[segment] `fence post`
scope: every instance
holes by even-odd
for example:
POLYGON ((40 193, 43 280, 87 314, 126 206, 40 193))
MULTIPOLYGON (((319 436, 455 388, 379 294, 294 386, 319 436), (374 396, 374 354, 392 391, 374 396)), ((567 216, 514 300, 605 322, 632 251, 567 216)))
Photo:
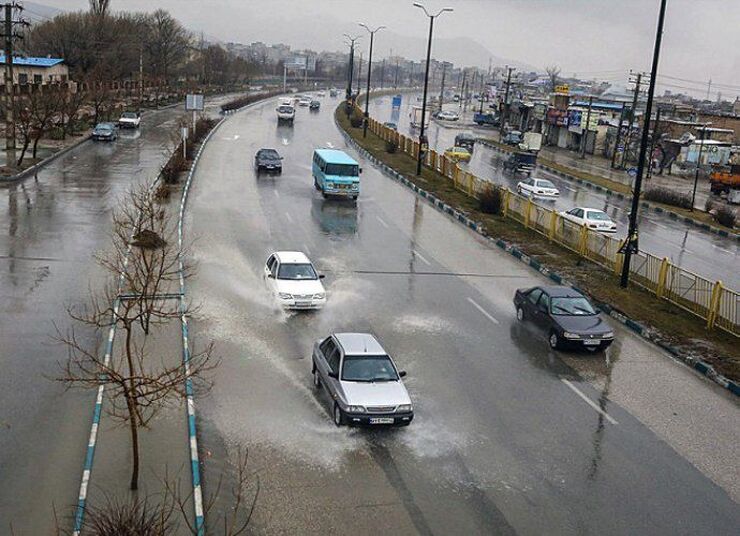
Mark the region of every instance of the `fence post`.
POLYGON ((711 295, 709 311, 707 317, 707 328, 710 330, 714 328, 719 311, 723 286, 721 281, 717 281, 713 286, 711 295))
POLYGON ((588 228, 586 224, 582 224, 579 246, 579 252, 582 256, 586 256, 587 247, 588 241, 588 228))
POLYGON ((453 181, 455 189, 458 189, 459 179, 460 168, 455 164, 453 170, 453 181))
POLYGON ((510 194, 510 192, 508 188, 504 188, 503 197, 503 206, 502 215, 506 218, 508 214, 508 205, 510 194))
POLYGON ((527 203, 525 211, 525 218, 524 225, 525 223, 525 228, 529 228, 530 224, 531 212, 532 204, 531 197, 528 196, 527 201, 527 203))
POLYGON ((473 174, 468 172, 466 172, 467 191, 469 196, 473 197, 473 174))
POLYGON ((553 210, 550 213, 550 223, 548 237, 550 241, 554 241, 555 239, 557 228, 557 224, 559 215, 557 211, 553 210))
POLYGON ((668 269, 670 264, 667 258, 663 257, 659 271, 656 293, 656 295, 658 298, 662 297, 664 293, 668 269))

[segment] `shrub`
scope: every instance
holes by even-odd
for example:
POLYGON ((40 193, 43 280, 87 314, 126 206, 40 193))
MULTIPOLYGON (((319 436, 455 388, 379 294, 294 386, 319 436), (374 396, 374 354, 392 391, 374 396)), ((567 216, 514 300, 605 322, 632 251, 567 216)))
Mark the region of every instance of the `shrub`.
POLYGON ((688 209, 692 209, 692 203, 691 196, 668 188, 658 187, 654 187, 646 190, 644 195, 644 199, 682 208, 688 209))
POLYGON ((730 206, 722 205, 716 209, 716 218, 719 223, 724 226, 732 229, 735 225, 736 221, 736 215, 735 211, 730 206))
POLYGON ((350 123, 353 128, 361 128, 363 125, 363 116, 353 115, 350 119, 350 123))
POLYGON ((172 190, 172 186, 166 182, 161 182, 156 189, 154 195, 155 200, 160 203, 165 201, 170 198, 172 190))
POLYGON ((498 214, 501 212, 502 198, 502 194, 501 189, 491 185, 486 185, 480 193, 479 198, 480 210, 485 213, 490 214, 498 214))
POLYGON ((385 149, 387 153, 392 154, 396 153, 397 147, 398 149, 398 145, 395 141, 391 140, 387 140, 385 145, 385 149))

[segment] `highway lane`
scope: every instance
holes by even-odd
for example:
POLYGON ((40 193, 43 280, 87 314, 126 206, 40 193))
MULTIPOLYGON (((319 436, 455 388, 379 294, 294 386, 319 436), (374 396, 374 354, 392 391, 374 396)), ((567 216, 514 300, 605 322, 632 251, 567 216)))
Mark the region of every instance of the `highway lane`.
MULTIPOLYGON (((498 534, 586 533, 729 534, 740 521, 732 481, 721 477, 737 438, 738 416, 734 402, 684 369, 678 369, 676 383, 707 402, 699 410, 715 435, 708 448, 719 443, 720 466, 696 468, 690 449, 707 452, 682 428, 655 433, 643 423, 651 421, 650 409, 612 403, 608 394, 623 387, 639 388, 629 372, 611 382, 612 370, 593 370, 605 357, 550 353, 543 336, 516 322, 511 303, 514 288, 543 282, 541 277, 434 210, 365 163, 362 194, 357 206, 323 199, 313 190, 310 167, 312 149, 323 146, 345 146, 330 117, 335 101, 327 99, 317 115, 299 108, 294 128, 276 126, 273 101, 229 118, 205 149, 185 221, 200 271, 191 286, 191 298, 203 306, 193 325, 193 337, 214 340, 222 361, 211 397, 199 400, 200 430, 206 462, 206 492, 220 469, 229 466, 239 449, 247 449, 261 485, 253 526, 254 533, 301 533, 498 534), (325 396, 312 390, 309 353, 314 340, 336 330, 372 331, 409 373, 407 382, 418 417, 407 430, 336 429, 331 421, 325 396), (261 278, 262 265, 272 250, 303 249, 326 276, 329 303, 322 312, 289 314, 275 308, 261 278), (273 145, 285 156, 283 176, 256 178, 251 166, 256 149, 273 145), (581 373, 598 377, 593 384, 582 381, 581 373)), ((632 357, 664 363, 656 349, 617 327, 619 340, 609 352, 607 363, 629 363, 632 357)))
MULTIPOLYGON (((92 257, 93 253, 107 246, 111 212, 126 189, 137 182, 154 179, 162 163, 184 110, 181 106, 144 114, 140 131, 123 131, 115 143, 85 143, 42 169, 34 176, 12 184, 0 184, 0 373, 0 533, 6 534, 11 521, 18 535, 51 533, 53 526, 52 503, 62 517, 76 501, 94 401, 93 392, 65 391, 53 380, 60 372, 56 362, 65 360, 66 350, 53 342, 54 323, 63 331, 70 325, 64 307, 85 301, 89 291, 100 283, 101 274, 92 257)), ((213 111, 217 99, 210 99, 209 111, 213 111)), ((120 446, 127 455, 127 443, 120 446)))
MULTIPOLYGON (((643 210, 640 214, 640 248, 659 256, 665 256, 673 263, 713 280, 721 280, 724 284, 736 289, 740 288, 740 244, 714 234, 654 212, 643 210)), ((557 201, 536 201, 563 211, 579 205, 602 209, 619 225, 618 237, 624 237, 628 226, 630 201, 607 195, 540 169, 535 176, 550 179, 562 193, 557 201)), ((508 187, 513 191, 523 176, 511 173, 503 169, 504 156, 488 147, 477 145, 471 163, 462 165, 480 177, 508 187)), ((480 137, 488 136, 491 130, 463 128, 455 124, 432 121, 428 133, 430 146, 441 152, 453 145, 455 136, 460 132, 469 131, 480 137)), ((370 116, 382 121, 391 120, 391 96, 371 99, 370 116)), ((414 96, 405 94, 400 115, 399 130, 407 135, 412 132, 409 125, 409 112, 411 105, 418 105, 414 96)))

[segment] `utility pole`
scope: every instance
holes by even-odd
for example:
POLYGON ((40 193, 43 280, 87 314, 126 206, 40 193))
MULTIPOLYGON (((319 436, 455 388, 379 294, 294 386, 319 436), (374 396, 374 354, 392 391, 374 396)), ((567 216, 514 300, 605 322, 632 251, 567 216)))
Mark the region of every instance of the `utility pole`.
MULTIPOLYGON (((639 209, 641 187, 648 141, 649 128, 643 128, 638 161, 637 175, 635 181, 630 214, 628 234, 624 245, 620 252, 624 254, 620 286, 625 289, 629 283, 631 255, 638 252, 638 241, 637 220, 639 209)), ((661 0, 649 84, 645 113, 645 117, 649 118, 651 114, 656 82, 667 0, 661 0)))
POLYGON ((4 12, 4 24, 3 29, 5 64, 5 105, 6 111, 5 115, 6 129, 6 166, 11 168, 15 167, 16 157, 16 139, 14 109, 14 81, 13 66, 14 44, 14 39, 22 39, 22 36, 14 32, 14 27, 18 25, 29 25, 23 19, 13 20, 13 10, 23 11, 23 7, 13 2, 3 4, 4 12))
POLYGON ((710 94, 712 82, 711 77, 708 82, 707 95, 706 100, 710 100, 710 94))
POLYGON ((139 83, 138 92, 139 112, 141 113, 142 110, 143 100, 143 45, 140 46, 139 63, 139 83))
POLYGON ((382 61, 381 70, 381 74, 380 79, 381 89, 385 88, 384 87, 385 75, 385 65, 386 61, 384 58, 382 61))
POLYGON ((508 71, 505 92, 504 101, 501 112, 500 129, 500 136, 503 136, 503 133, 505 122, 508 118, 509 105, 508 100, 509 100, 509 96, 511 77, 512 71, 515 69, 512 67, 507 67, 508 71))
POLYGON ((396 66, 394 84, 394 89, 398 87, 399 75, 400 61, 397 57, 396 62, 396 66))
POLYGON ((369 119, 369 107, 371 83, 372 61, 374 38, 375 33, 385 28, 385 26, 379 26, 374 29, 372 29, 363 23, 358 24, 365 29, 370 35, 369 51, 367 85, 364 116, 363 137, 366 138, 367 134, 369 119))
POLYGON ((660 117, 661 113, 661 108, 658 104, 656 112, 656 117, 652 135, 649 153, 650 164, 648 167, 647 174, 646 178, 649 180, 652 176, 653 160, 653 154, 655 149, 655 145, 659 134, 660 117))
POLYGON ((361 80, 362 68, 363 54, 364 53, 360 52, 359 62, 358 66, 357 79, 358 82, 357 87, 357 95, 359 95, 361 87, 361 80))
POLYGON ((616 168, 616 161, 618 153, 618 149, 620 145, 621 138, 622 126, 624 115, 625 109, 625 105, 623 102, 622 105, 619 116, 616 137, 614 149, 611 161, 611 168, 616 168))
POLYGON ((441 86, 439 102, 439 111, 441 112, 443 107, 444 91, 445 82, 446 70, 446 63, 443 63, 442 77, 441 82, 441 86))
POLYGON ((635 121, 636 114, 636 110, 641 83, 642 73, 637 73, 636 78, 632 106, 630 114, 630 123, 628 129, 624 152, 623 153, 620 167, 624 168, 626 163, 627 155, 631 143, 632 131, 632 127, 635 121))
POLYGON ((703 148, 705 143, 705 137, 706 129, 708 125, 706 124, 701 127, 700 136, 700 144, 695 173, 695 177, 694 181, 690 211, 693 212, 699 176, 700 172, 701 160, 703 152, 703 148))
POLYGON ((585 159, 586 150, 588 139, 590 123, 591 114, 593 101, 593 96, 589 96, 589 103, 587 112, 586 123, 582 141, 581 156, 582 159, 585 159))

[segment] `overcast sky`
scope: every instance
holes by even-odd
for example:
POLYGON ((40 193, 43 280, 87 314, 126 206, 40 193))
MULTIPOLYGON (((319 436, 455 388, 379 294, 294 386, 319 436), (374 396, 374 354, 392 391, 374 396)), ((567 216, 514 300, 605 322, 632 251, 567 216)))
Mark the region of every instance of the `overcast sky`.
MULTIPOLYGON (((455 13, 443 15, 435 26, 435 37, 451 39, 467 37, 475 40, 496 56, 520 61, 539 67, 555 63, 563 68, 563 74, 623 79, 628 69, 649 70, 660 0, 426 0, 428 8, 454 7, 455 13)), ((299 47, 309 47, 315 50, 342 48, 342 32, 355 31, 357 20, 372 25, 384 25, 397 34, 419 36, 420 44, 426 36, 428 22, 410 0, 112 0, 113 9, 139 10, 168 9, 188 27, 225 41, 252 42, 284 42, 299 47)), ((669 0, 660 69, 661 74, 705 83, 710 77, 726 98, 740 93, 740 0, 669 0)), ((65 9, 87 8, 88 0, 35 0, 39 3, 65 9)), ((665 78, 661 82, 689 88, 701 88, 695 83, 665 78)), ((382 34, 378 34, 379 52, 388 53, 382 46, 382 34)))

